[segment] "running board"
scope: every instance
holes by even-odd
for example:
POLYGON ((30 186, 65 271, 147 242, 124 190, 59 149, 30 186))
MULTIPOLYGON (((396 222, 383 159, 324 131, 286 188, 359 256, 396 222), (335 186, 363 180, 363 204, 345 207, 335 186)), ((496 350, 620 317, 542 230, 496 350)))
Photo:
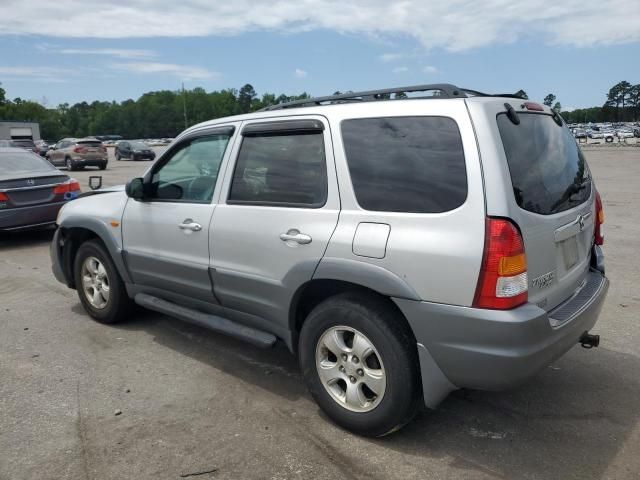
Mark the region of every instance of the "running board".
POLYGON ((148 309, 168 315, 193 324, 219 332, 250 343, 258 347, 267 348, 273 346, 276 341, 276 337, 272 334, 236 323, 222 317, 205 313, 175 304, 171 302, 143 293, 138 293, 134 298, 135 303, 148 309))

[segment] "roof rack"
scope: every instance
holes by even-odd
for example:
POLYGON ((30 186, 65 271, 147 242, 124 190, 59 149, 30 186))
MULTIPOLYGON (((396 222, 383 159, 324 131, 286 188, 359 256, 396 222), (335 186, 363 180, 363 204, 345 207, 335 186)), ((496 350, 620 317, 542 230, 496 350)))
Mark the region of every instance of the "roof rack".
POLYGON ((469 90, 461 89, 451 84, 428 84, 422 85, 356 92, 351 92, 342 94, 304 99, 283 103, 263 108, 261 111, 268 111, 281 109, 329 104, 386 100, 390 99, 391 94, 419 92, 440 92, 435 95, 428 95, 410 98, 467 98, 466 91, 475 95, 481 93, 469 90))

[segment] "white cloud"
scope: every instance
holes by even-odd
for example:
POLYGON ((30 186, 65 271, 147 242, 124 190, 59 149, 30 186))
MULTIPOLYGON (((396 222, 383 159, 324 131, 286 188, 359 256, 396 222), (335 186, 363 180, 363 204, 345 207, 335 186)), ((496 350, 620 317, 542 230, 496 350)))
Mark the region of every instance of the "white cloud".
POLYGON ((25 80, 29 80, 53 82, 64 82, 69 73, 68 70, 42 66, 0 66, 0 75, 11 78, 16 78, 25 80))
POLYGON ((98 38, 171 37, 236 35, 249 31, 264 30, 288 33, 324 29, 376 38, 413 37, 426 48, 441 48, 451 51, 460 51, 496 44, 508 43, 524 38, 548 44, 570 45, 579 47, 636 42, 640 41, 640 2, 636 0, 544 0, 517 2, 510 0, 459 0, 452 2, 405 0, 398 2, 383 0, 353 0, 347 3, 340 0, 280 0, 275 4, 266 0, 239 0, 224 3, 207 0, 192 0, 178 4, 167 0, 154 0, 153 5, 147 0, 130 0, 126 3, 119 0, 3 0, 0 30, 4 35, 44 35, 56 37, 98 38), (64 17, 64 22, 50 20, 64 17))
POLYGON ((408 72, 409 68, 405 66, 399 66, 401 67, 397 67, 392 70, 394 74, 399 74, 403 73, 408 72))
POLYGON ((422 69, 423 72, 429 74, 439 74, 440 72, 440 70, 434 66, 428 65, 426 67, 425 65, 422 69))
POLYGON ((402 59, 406 58, 407 55, 403 53, 386 53, 379 55, 379 57, 378 57, 382 62, 387 63, 396 61, 402 59))
POLYGON ((52 50, 58 53, 74 55, 93 55, 100 56, 98 55, 111 56, 123 59, 140 59, 154 57, 158 55, 154 52, 149 50, 123 49, 114 49, 110 48, 92 49, 63 48, 63 49, 52 50))
POLYGON ((296 68, 294 72, 294 76, 297 78, 301 79, 306 77, 308 76, 308 72, 302 69, 298 68, 296 68))
POLYGON ((146 62, 129 62, 125 63, 115 63, 110 66, 111 68, 138 74, 162 74, 175 76, 183 80, 208 79, 219 77, 219 73, 211 71, 201 67, 195 66, 166 63, 146 62))

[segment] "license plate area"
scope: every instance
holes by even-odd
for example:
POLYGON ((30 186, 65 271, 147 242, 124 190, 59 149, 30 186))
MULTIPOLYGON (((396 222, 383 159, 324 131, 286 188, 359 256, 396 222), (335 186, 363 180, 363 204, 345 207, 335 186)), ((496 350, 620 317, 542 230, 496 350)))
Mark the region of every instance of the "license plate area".
POLYGON ((562 253, 566 270, 569 270, 578 263, 579 256, 578 247, 577 236, 573 236, 559 243, 562 253))

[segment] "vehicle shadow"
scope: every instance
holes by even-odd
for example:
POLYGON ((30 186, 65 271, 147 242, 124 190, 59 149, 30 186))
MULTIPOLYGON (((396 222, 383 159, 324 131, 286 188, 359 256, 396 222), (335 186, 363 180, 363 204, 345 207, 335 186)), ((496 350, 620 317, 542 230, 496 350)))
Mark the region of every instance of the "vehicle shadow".
POLYGON ((52 227, 38 229, 10 232, 0 232, 0 252, 9 251, 31 247, 36 247, 48 244, 52 241, 55 230, 56 229, 52 227))
MULTIPOLYGON (((524 386, 507 392, 456 391, 435 410, 425 410, 402 430, 382 439, 360 439, 376 448, 414 459, 411 463, 418 467, 427 464, 429 459, 445 462, 458 473, 468 471, 468 476, 485 476, 509 479, 520 478, 600 478, 611 465, 640 419, 640 358, 606 349, 606 345, 590 352, 576 347, 563 358, 541 372, 524 386)), ((298 369, 295 357, 281 344, 272 349, 264 350, 226 336, 140 309, 129 322, 111 327, 124 330, 143 330, 153 336, 156 342, 279 396, 292 403, 301 397, 309 397, 298 369)), ((303 426, 310 436, 317 436, 311 425, 303 426)), ((329 420, 317 409, 319 417, 329 420)), ((81 312, 79 303, 73 310, 81 312)))

